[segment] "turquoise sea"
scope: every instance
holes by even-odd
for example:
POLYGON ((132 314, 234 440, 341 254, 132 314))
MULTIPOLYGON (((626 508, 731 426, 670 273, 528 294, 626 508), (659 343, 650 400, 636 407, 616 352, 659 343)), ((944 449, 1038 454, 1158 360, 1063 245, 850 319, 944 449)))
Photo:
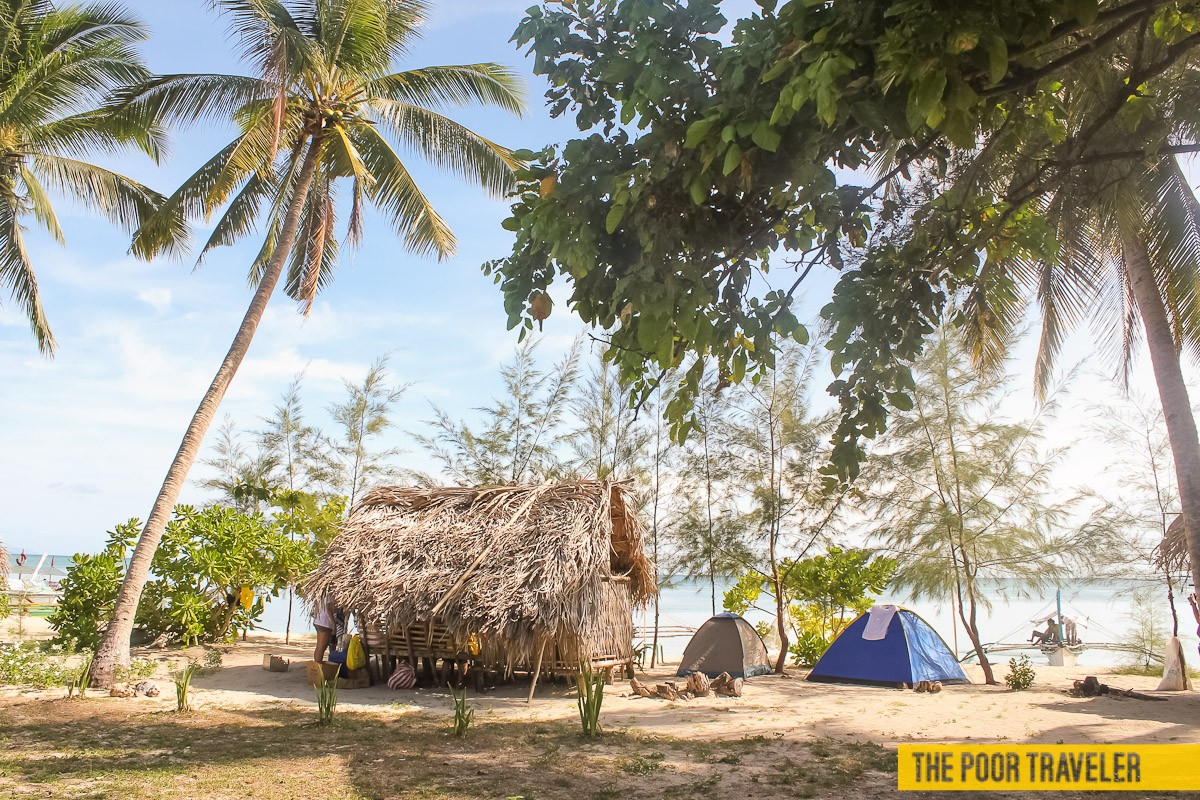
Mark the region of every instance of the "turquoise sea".
MULTIPOLYGON (((1158 624, 1168 632, 1172 625, 1165 587, 1134 579, 1126 581, 1087 582, 1061 587, 1065 615, 1076 619, 1081 639, 1091 643, 1127 643, 1135 626, 1135 593, 1140 589, 1147 594, 1158 624)), ((659 639, 667 661, 679 658, 690 635, 686 633, 700 626, 712 613, 712 591, 708 581, 685 579, 667 580, 660 594, 660 624, 669 634, 659 639)), ((987 592, 992 608, 979 611, 980 629, 985 642, 1027 642, 1037 619, 1043 619, 1055 611, 1054 590, 1038 596, 1024 596, 998 586, 987 592)), ((887 592, 877 601, 907 606, 922 615, 960 655, 965 655, 971 647, 948 601, 915 600, 900 592, 887 592)), ((29 554, 21 561, 19 552, 10 555, 10 578, 29 577, 40 561, 39 584, 48 578, 53 583, 61 578, 70 562, 70 556, 29 554)), ((282 634, 287 620, 287 596, 269 602, 260 627, 282 634)), ((1079 658, 1079 664, 1112 665, 1136 660, 1135 654, 1095 649, 1084 651, 1079 658)), ((1176 601, 1186 653, 1196 653, 1196 626, 1185 599, 1178 596, 1176 601)), ((295 603, 292 630, 300 634, 313 634, 311 622, 299 601, 295 603)), ((636 612, 635 626, 648 629, 653 626, 653 607, 636 612)), ((745 615, 753 622, 772 621, 770 610, 752 610, 745 615)), ((719 579, 716 588, 716 611, 722 611, 722 597, 731 582, 719 579)), ((1038 652, 1029 651, 1036 662, 1045 660, 1038 652)))
MULTIPOLYGON (((1108 582, 1062 587, 1064 614, 1076 620, 1081 640, 1094 643, 1120 643, 1129 640, 1134 623, 1134 592, 1144 583, 1108 582)), ((1052 590, 1046 597, 1023 597, 997 587, 988 593, 992 610, 979 612, 980 630, 985 642, 1027 642, 1035 626, 1033 619, 1042 619, 1054 612, 1056 598, 1052 590)), ((711 588, 707 581, 669 580, 660 593, 660 627, 694 630, 712 615, 711 588)), ((971 649, 961 624, 952 624, 954 614, 949 602, 914 601, 902 592, 890 592, 879 598, 879 602, 900 604, 916 611, 937 629, 950 646, 963 656, 971 649)), ((1078 663, 1108 666, 1136 661, 1135 654, 1095 649, 1082 652, 1078 663)), ((1185 600, 1177 598, 1181 634, 1187 654, 1196 653, 1196 626, 1185 600)), ((282 633, 287 613, 286 597, 268 604, 261 626, 282 633)), ((667 661, 678 660, 691 634, 659 638, 667 661)), ((1169 632, 1171 623, 1165 588, 1152 594, 1153 609, 1161 625, 1169 632)), ((297 601, 291 630, 312 634, 311 621, 297 601)), ((653 606, 635 613, 635 626, 648 629, 653 626, 653 606)), ((751 610, 745 616, 753 622, 773 620, 768 611, 751 610)), ((721 602, 729 581, 718 581, 716 592, 717 613, 722 612, 721 602)), ((1045 663, 1045 658, 1036 651, 1028 651, 1035 663, 1045 663)), ((1012 654, 997 654, 1002 662, 1012 654)))

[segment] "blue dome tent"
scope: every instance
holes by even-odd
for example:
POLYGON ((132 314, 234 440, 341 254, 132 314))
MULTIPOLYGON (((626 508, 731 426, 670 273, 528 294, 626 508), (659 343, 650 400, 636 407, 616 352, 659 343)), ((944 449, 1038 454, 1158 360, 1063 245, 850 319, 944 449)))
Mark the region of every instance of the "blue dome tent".
POLYGON ((913 611, 895 606, 877 606, 856 619, 837 637, 811 671, 807 680, 812 681, 900 686, 925 680, 946 683, 970 683, 959 662, 941 637, 929 624, 913 611))

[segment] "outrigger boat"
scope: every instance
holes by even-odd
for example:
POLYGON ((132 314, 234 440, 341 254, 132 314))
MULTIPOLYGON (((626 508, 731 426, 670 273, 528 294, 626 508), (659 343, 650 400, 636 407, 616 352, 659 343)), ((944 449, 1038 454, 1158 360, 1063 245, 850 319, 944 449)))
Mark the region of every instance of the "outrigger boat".
MULTIPOLYGON (((1036 626, 1045 626, 1044 630, 1034 629, 1026 642, 1011 642, 1002 640, 1018 632, 1019 628, 1002 637, 1001 641, 983 644, 985 654, 1037 650, 1045 656, 1051 666, 1076 666, 1078 655, 1086 650, 1120 651, 1137 653, 1152 661, 1163 662, 1163 656, 1135 646, 1111 642, 1086 642, 1080 637, 1079 629, 1093 627, 1104 629, 1085 615, 1069 616, 1065 613, 1061 590, 1058 590, 1052 613, 1047 614, 1044 610, 1030 621, 1036 626)), ((959 660, 965 662, 977 657, 972 650, 959 660)))

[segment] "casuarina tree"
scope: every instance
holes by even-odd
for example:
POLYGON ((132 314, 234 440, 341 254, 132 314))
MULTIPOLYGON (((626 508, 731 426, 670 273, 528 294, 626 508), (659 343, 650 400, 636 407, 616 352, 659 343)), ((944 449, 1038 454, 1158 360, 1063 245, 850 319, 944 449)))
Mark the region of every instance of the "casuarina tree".
POLYGON ((111 682, 116 665, 128 659, 128 639, 151 559, 216 410, 245 355, 277 284, 283 279, 287 293, 307 314, 317 293, 333 278, 341 234, 350 247, 362 241, 364 208, 373 203, 411 252, 444 258, 455 252, 454 234, 421 191, 395 147, 405 147, 495 195, 510 189, 517 159, 512 152, 451 120, 441 112, 452 107, 480 103, 519 113, 523 103, 520 82, 509 70, 491 63, 395 71, 394 63, 409 49, 427 15, 428 3, 412 0, 213 0, 212 7, 229 19, 232 37, 255 72, 250 75, 197 74, 160 76, 122 97, 119 108, 125 120, 186 124, 204 120, 233 121, 238 135, 194 173, 135 234, 132 251, 144 257, 183 252, 188 244, 188 221, 220 213, 199 258, 215 247, 232 244, 262 225, 267 235, 251 266, 252 300, 228 352, 189 425, 133 553, 112 619, 96 657, 92 678, 99 686, 111 682), (339 233, 336 217, 349 205, 343 234, 339 233))

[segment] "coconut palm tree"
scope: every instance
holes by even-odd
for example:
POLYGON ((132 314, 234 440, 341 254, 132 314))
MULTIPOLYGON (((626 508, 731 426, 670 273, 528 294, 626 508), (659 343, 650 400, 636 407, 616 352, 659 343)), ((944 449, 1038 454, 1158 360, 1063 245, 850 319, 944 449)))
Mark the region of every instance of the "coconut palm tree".
POLYGON ((101 686, 111 681, 115 666, 128 659, 128 642, 134 615, 155 549, 219 403, 245 355, 273 291, 286 273, 285 290, 307 314, 317 293, 332 279, 339 248, 337 215, 348 206, 344 242, 351 247, 362 241, 364 205, 371 202, 388 220, 411 252, 445 258, 455 252, 454 234, 421 191, 395 148, 401 146, 499 196, 512 185, 513 153, 442 115, 450 107, 480 102, 519 114, 523 106, 521 84, 511 71, 491 63, 394 71, 394 62, 408 51, 429 8, 422 0, 213 0, 211 6, 226 17, 243 56, 254 68, 254 75, 169 75, 156 78, 121 99, 120 112, 132 121, 158 120, 186 125, 204 119, 234 120, 238 135, 190 177, 134 235, 133 252, 146 258, 187 248, 187 221, 223 210, 199 257, 218 246, 233 244, 263 222, 266 237, 250 269, 250 281, 256 288, 248 310, 226 356, 187 429, 135 549, 120 592, 113 619, 96 656, 93 678, 101 686), (338 204, 338 191, 344 187, 346 204, 338 204))
POLYGON ((51 191, 69 196, 84 208, 132 231, 157 207, 163 197, 129 178, 85 161, 89 154, 117 152, 135 146, 154 158, 159 156, 161 131, 153 119, 143 126, 130 119, 120 119, 104 107, 108 93, 148 78, 136 45, 147 37, 143 24, 118 4, 57 6, 48 0, 1 0, 0 5, 0 288, 6 289, 29 322, 41 353, 52 357, 57 347, 42 304, 32 262, 24 241, 23 220, 31 218, 60 244, 65 240, 50 198, 51 191))
POLYGON ((1125 78, 1121 63, 1101 69, 1091 68, 1066 101, 1070 120, 1083 145, 1066 154, 1047 141, 1026 141, 1015 147, 991 147, 966 173, 975 177, 991 169, 1010 194, 1013 186, 1030 186, 1030 177, 1051 162, 1061 166, 1032 193, 1031 207, 1052 226, 1058 245, 1057 257, 1027 261, 1017 249, 1001 256, 989 253, 979 284, 965 303, 968 339, 979 362, 988 367, 1003 358, 1003 344, 1019 321, 1029 296, 1037 298, 1043 324, 1034 380, 1040 393, 1048 386, 1055 360, 1070 328, 1088 322, 1101 339, 1101 349, 1115 356, 1124 379, 1128 381, 1132 357, 1144 335, 1156 381, 1176 469, 1182 514, 1193 561, 1193 580, 1200 584, 1200 441, 1181 367, 1181 352, 1200 353, 1200 207, 1175 154, 1199 150, 1200 126, 1192 98, 1200 85, 1193 69, 1184 72, 1163 106, 1163 118, 1139 123, 1102 107, 1103 92, 1125 78))

